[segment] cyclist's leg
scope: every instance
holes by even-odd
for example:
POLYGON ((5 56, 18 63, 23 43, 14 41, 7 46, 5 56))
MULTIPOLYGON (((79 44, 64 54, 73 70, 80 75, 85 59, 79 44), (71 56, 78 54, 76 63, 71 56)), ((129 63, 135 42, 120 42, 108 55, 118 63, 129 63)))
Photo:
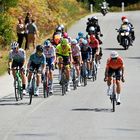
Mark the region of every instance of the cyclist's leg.
POLYGON ((116 100, 117 98, 117 103, 120 104, 120 98, 121 88, 121 84, 120 80, 121 76, 119 68, 118 71, 117 69, 115 73, 116 75, 116 89, 117 97, 116 100))
POLYGON ((108 72, 107 76, 108 74, 107 83, 108 88, 107 91, 107 95, 110 95, 111 93, 111 87, 112 79, 112 75, 114 72, 114 70, 110 68, 109 68, 108 72))

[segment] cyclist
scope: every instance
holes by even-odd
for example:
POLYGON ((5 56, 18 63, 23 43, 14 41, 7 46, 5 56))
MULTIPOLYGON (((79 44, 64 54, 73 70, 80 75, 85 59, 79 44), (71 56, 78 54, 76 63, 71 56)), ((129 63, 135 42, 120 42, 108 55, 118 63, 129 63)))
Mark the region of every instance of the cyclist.
POLYGON ((25 91, 26 87, 26 77, 24 73, 24 69, 26 60, 26 56, 25 51, 21 48, 19 48, 19 43, 15 42, 12 42, 11 45, 11 49, 9 53, 8 69, 8 73, 10 74, 10 70, 12 69, 12 73, 14 78, 15 76, 15 68, 18 67, 20 68, 20 70, 22 81, 23 94, 26 94, 26 89, 25 91))
POLYGON ((62 62, 65 66, 66 64, 66 75, 68 82, 68 91, 70 91, 70 82, 69 84, 70 76, 70 64, 72 61, 71 48, 72 47, 68 44, 67 39, 62 39, 60 45, 59 43, 56 47, 56 60, 58 61, 59 71, 59 77, 60 75, 59 80, 61 80, 61 76, 62 62))
POLYGON ((50 87, 49 92, 52 93, 53 93, 53 78, 54 64, 56 57, 55 49, 53 45, 51 44, 50 40, 46 40, 44 43, 44 48, 43 48, 45 56, 46 56, 46 63, 49 67, 49 79, 50 77, 49 81, 50 87))
POLYGON ((114 51, 112 51, 110 55, 110 58, 107 59, 107 62, 105 72, 105 76, 104 81, 107 81, 108 88, 107 91, 107 95, 110 95, 111 88, 110 87, 113 73, 115 73, 116 79, 116 83, 117 87, 116 89, 117 95, 116 100, 117 98, 117 102, 118 106, 121 102, 120 100, 121 86, 120 80, 122 77, 122 82, 124 82, 124 65, 123 60, 118 54, 118 52, 114 51))
POLYGON ((92 51, 90 46, 89 45, 87 40, 85 39, 83 39, 81 44, 80 45, 82 58, 83 63, 85 60, 87 64, 88 78, 91 78, 90 63, 91 61, 92 56, 91 58, 92 54, 92 51))
POLYGON ((37 70, 37 75, 36 75, 37 77, 36 86, 37 84, 35 96, 38 96, 39 94, 39 86, 41 79, 41 73, 45 74, 43 73, 45 73, 46 59, 44 54, 43 53, 43 47, 41 45, 37 45, 36 47, 36 51, 32 54, 30 56, 29 61, 27 67, 28 71, 29 69, 28 80, 28 89, 27 87, 28 91, 30 87, 30 83, 33 71, 36 70, 37 70))
POLYGON ((71 42, 72 56, 74 61, 74 65, 77 73, 78 81, 78 86, 80 87, 81 86, 80 81, 80 65, 82 61, 81 54, 81 50, 79 45, 76 39, 73 39, 71 42))
POLYGON ((99 46, 99 42, 94 35, 90 35, 90 37, 88 39, 89 46, 91 47, 92 51, 92 56, 91 67, 91 71, 92 69, 94 64, 94 60, 93 62, 94 59, 96 63, 98 68, 99 68, 99 50, 100 52, 99 46))

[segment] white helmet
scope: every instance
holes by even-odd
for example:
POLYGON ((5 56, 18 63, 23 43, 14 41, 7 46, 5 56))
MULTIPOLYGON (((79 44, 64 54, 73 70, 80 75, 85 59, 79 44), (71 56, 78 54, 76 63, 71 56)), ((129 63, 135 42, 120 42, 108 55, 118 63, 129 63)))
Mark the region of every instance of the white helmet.
POLYGON ((124 19, 123 22, 124 23, 128 23, 128 19, 124 19))
POLYGON ((10 46, 11 46, 11 49, 14 49, 18 47, 19 45, 19 43, 15 41, 16 42, 12 42, 10 46))
POLYGON ((117 58, 119 56, 117 51, 112 51, 110 55, 111 58, 117 58))

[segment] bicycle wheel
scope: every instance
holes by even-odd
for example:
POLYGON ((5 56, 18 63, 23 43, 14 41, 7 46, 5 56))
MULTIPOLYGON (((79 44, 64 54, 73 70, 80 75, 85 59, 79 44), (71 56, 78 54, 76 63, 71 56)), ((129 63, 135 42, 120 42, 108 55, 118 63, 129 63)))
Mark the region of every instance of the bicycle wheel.
POLYGON ((112 111, 115 112, 116 99, 115 88, 115 86, 113 86, 112 99, 112 111))
POLYGON ((88 78, 84 77, 84 86, 88 85, 87 84, 87 79, 88 78))
POLYGON ((16 77, 14 81, 14 85, 15 97, 16 101, 20 100, 19 99, 19 93, 18 82, 18 78, 16 77))
POLYGON ((66 86, 63 82, 62 87, 62 96, 66 94, 66 86))
POLYGON ((23 94, 22 90, 23 92, 22 88, 22 84, 21 80, 18 80, 18 90, 19 88, 18 92, 19 90, 19 94, 21 101, 23 98, 23 94))
POLYGON ((29 95, 30 99, 29 104, 33 103, 32 102, 32 96, 34 95, 35 91, 35 79, 33 78, 31 83, 31 87, 29 91, 29 95))
POLYGON ((46 81, 43 81, 43 93, 45 99, 47 95, 46 88, 46 81))

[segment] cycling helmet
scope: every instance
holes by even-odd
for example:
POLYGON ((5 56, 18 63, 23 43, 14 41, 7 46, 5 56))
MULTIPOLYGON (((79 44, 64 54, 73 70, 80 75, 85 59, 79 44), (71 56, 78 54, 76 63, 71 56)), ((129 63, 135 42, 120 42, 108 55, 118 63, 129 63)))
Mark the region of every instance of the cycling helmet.
POLYGON ((79 37, 83 37, 85 35, 81 32, 79 32, 78 35, 79 37))
POLYGON ((96 38, 94 35, 90 35, 90 41, 94 41, 96 38))
POLYGON ((77 44, 77 40, 75 39, 74 38, 71 42, 72 45, 76 45, 77 44))
POLYGON ((112 51, 110 55, 111 58, 117 58, 119 56, 117 51, 112 51))
POLYGON ((43 52, 43 48, 42 45, 37 45, 36 48, 36 52, 43 52))
POLYGON ((50 40, 46 40, 44 43, 44 46, 48 48, 49 46, 50 48, 51 44, 50 40))
POLYGON ((13 42, 12 42, 10 46, 11 46, 11 49, 14 49, 18 47, 19 45, 19 43, 15 41, 13 42))
POLYGON ((128 18, 126 16, 122 16, 121 18, 122 22, 125 18, 126 19, 128 18))
POLYGON ((84 39, 82 41, 83 45, 87 45, 88 43, 88 41, 84 39))
POLYGON ((63 32, 64 28, 64 25, 62 23, 60 26, 63 32))
POLYGON ((62 39, 61 41, 61 45, 64 46, 66 46, 68 44, 67 39, 62 39))
POLYGON ((68 38, 68 33, 66 32, 63 33, 63 38, 68 38))
POLYGON ((57 26, 56 28, 56 32, 62 32, 62 30, 61 26, 57 26))

